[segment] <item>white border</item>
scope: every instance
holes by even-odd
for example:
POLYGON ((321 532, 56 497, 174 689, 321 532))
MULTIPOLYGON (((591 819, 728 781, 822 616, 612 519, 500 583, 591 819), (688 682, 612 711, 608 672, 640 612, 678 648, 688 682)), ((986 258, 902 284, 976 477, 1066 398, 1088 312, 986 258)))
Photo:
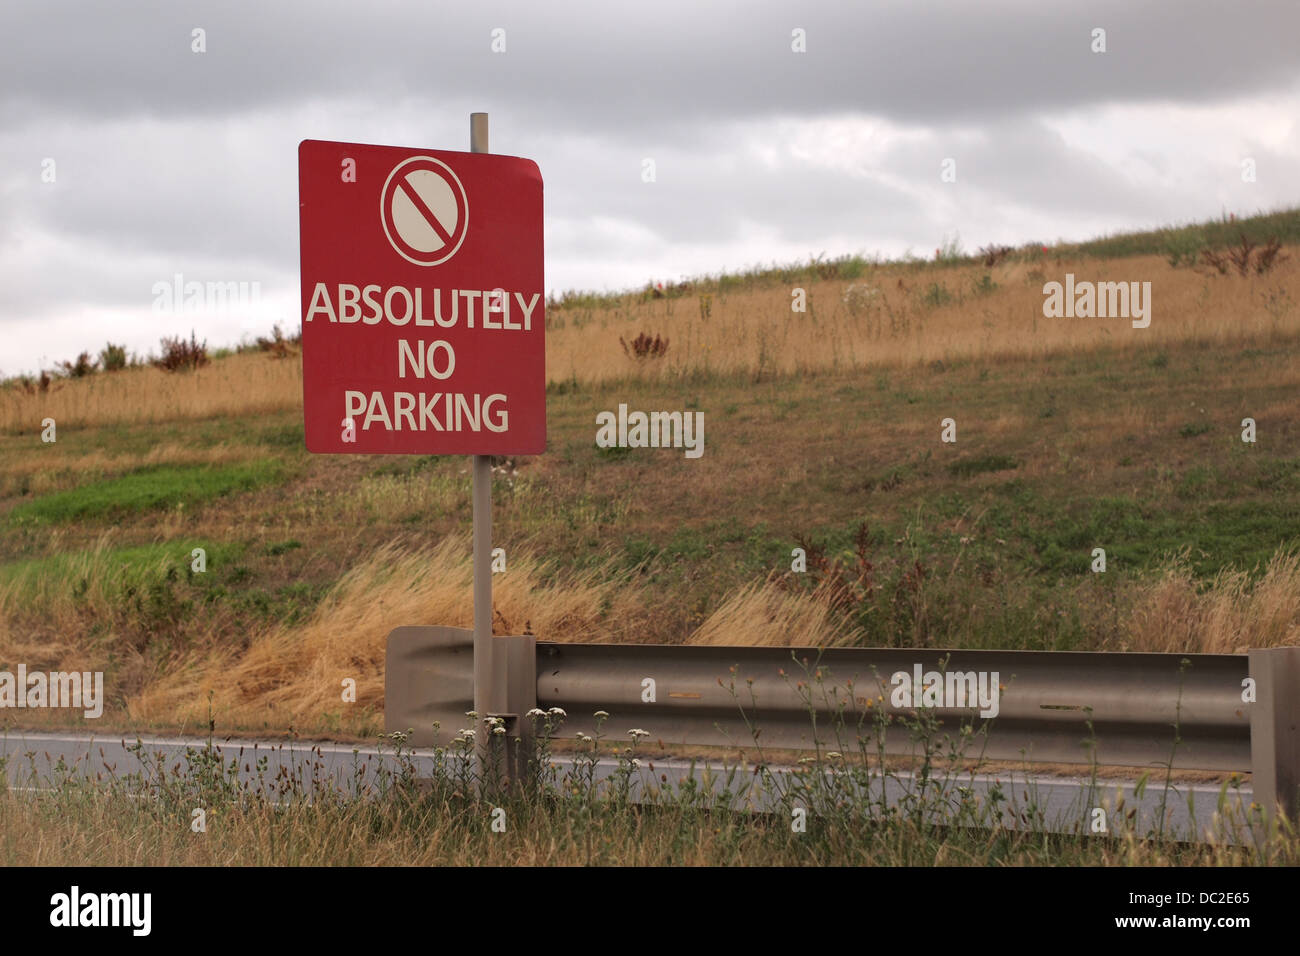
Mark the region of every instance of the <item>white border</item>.
POLYGON ((457 252, 468 233, 469 207, 467 194, 463 184, 450 166, 435 157, 427 156, 414 156, 406 159, 394 167, 385 181, 380 197, 380 220, 385 234, 394 250, 406 260, 418 266, 431 266, 438 265, 448 260, 457 252), (464 205, 464 222, 460 238, 447 254, 434 261, 426 262, 411 257, 400 248, 388 228, 385 201, 392 178, 404 167, 416 161, 426 161, 431 162, 445 169, 458 188, 464 205))

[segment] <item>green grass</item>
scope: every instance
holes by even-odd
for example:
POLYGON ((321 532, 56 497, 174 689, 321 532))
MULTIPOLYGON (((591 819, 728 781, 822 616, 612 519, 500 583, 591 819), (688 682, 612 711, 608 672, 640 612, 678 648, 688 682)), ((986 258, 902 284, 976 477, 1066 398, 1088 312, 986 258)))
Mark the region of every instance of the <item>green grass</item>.
POLYGON ((302 547, 302 543, 294 538, 286 541, 273 543, 267 547, 265 553, 269 556, 278 556, 300 548, 302 547))
POLYGON ((597 457, 602 460, 607 461, 625 461, 631 459, 633 449, 627 446, 622 446, 616 445, 608 447, 602 447, 598 445, 593 445, 597 457))
POLYGON ((102 552, 87 550, 53 553, 40 558, 22 560, 0 565, 0 587, 16 585, 18 594, 37 602, 54 588, 70 587, 84 592, 88 570, 111 577, 122 587, 146 587, 167 567, 191 566, 193 548, 203 548, 208 569, 218 568, 240 556, 244 549, 241 544, 196 538, 135 546, 107 549, 102 552))
POLYGON ((1004 455, 987 455, 976 458, 968 459, 956 462, 948 466, 949 473, 955 477, 961 478, 970 477, 978 474, 1016 469, 1020 464, 1018 460, 1013 457, 1004 455))
POLYGON ((298 420, 282 424, 278 424, 264 428, 252 433, 254 443, 261 446, 271 448, 305 451, 305 443, 304 424, 298 420))
POLYGON ((288 471, 277 459, 262 459, 250 463, 225 466, 155 466, 142 468, 119 477, 44 496, 20 504, 11 511, 9 521, 16 523, 56 524, 92 519, 119 518, 135 513, 199 504, 237 493, 250 491, 285 480, 288 471))
POLYGON ((235 425, 229 418, 217 418, 142 424, 120 424, 99 426, 92 428, 60 429, 60 440, 75 438, 76 443, 86 450, 101 450, 117 455, 126 454, 143 455, 159 446, 182 444, 189 448, 207 449, 230 444, 249 447, 273 449, 280 453, 306 452, 303 425, 298 414, 277 413, 256 421, 235 425))
MULTIPOLYGON (((923 638, 947 646, 1096 648, 1109 591, 1073 591, 1131 584, 1183 549, 1195 574, 1204 578, 1230 566, 1251 571, 1300 534, 1300 460, 1286 452, 1295 417, 1271 419, 1266 442, 1243 446, 1227 425, 1185 436, 1188 398, 1146 351, 1114 351, 1092 356, 1054 356, 1032 363, 1032 379, 1016 364, 953 363, 940 376, 925 368, 790 377, 757 385, 745 375, 637 386, 643 407, 698 408, 714 418, 703 459, 688 462, 678 450, 596 449, 591 415, 628 395, 623 383, 548 398, 549 452, 522 467, 513 488, 494 482, 494 538, 508 550, 526 541, 562 567, 634 569, 653 613, 643 639, 678 641, 736 589, 788 569, 797 537, 809 536, 836 555, 850 548, 858 522, 869 523, 877 593, 861 614, 865 641, 891 645, 923 638), (1022 420, 1011 436, 966 429, 957 448, 940 445, 937 424, 953 407, 978 424, 1020 409, 1022 420), (1072 421, 1076 409, 1122 409, 1147 408, 1160 427, 1124 434, 1094 414, 1086 425, 1072 421), (923 568, 927 602, 913 605, 905 574, 916 564, 923 568), (1107 550, 1107 574, 1090 573, 1092 548, 1107 550)), ((238 435, 263 448, 265 476, 297 473, 291 495, 272 484, 242 483, 240 469, 153 469, 34 499, 10 498, 11 517, 0 517, 0 561, 80 550, 94 543, 110 519, 128 546, 158 539, 168 500, 216 501, 218 492, 239 493, 218 511, 188 506, 180 521, 196 539, 211 539, 213 520, 238 520, 243 551, 209 563, 209 574, 189 579, 176 558, 177 580, 151 579, 143 586, 164 588, 152 605, 164 616, 187 601, 224 634, 239 635, 259 621, 301 619, 346 568, 392 539, 421 543, 468 528, 470 480, 461 456, 308 456, 293 450, 299 423, 288 413, 263 420, 178 423, 171 441, 194 444, 238 435), (359 510, 352 497, 368 478, 444 483, 437 506, 359 510), (166 475, 172 500, 147 485, 166 475)), ((1162 347, 1170 368, 1210 368, 1198 385, 1197 403, 1223 424, 1284 399, 1288 389, 1268 372, 1296 354, 1300 341, 1279 340, 1262 349, 1210 350, 1181 344, 1162 347)), ((76 441, 95 444, 143 433, 109 428, 76 432, 76 441)))
MULTIPOLYGON (((1047 255, 1081 255, 1098 258, 1120 258, 1141 255, 1163 255, 1175 266, 1190 266, 1197 261, 1203 248, 1220 248, 1238 242, 1243 231, 1253 242, 1262 243, 1275 236, 1285 244, 1300 243, 1300 208, 1291 208, 1230 220, 1224 218, 1103 237, 1078 242, 1049 245, 1047 255)), ((979 254, 960 254, 951 242, 941 241, 944 251, 939 260, 904 257, 893 261, 857 252, 829 258, 824 254, 800 263, 760 265, 730 273, 697 275, 685 280, 686 286, 666 282, 664 292, 668 298, 685 298, 772 285, 790 285, 821 279, 854 280, 883 265, 904 265, 913 270, 926 271, 966 266, 981 261, 979 254)), ((548 298, 548 309, 571 316, 583 309, 591 312, 616 306, 628 297, 650 297, 648 290, 604 293, 573 290, 548 298)), ((1007 262, 1040 258, 1042 243, 1032 242, 1008 256, 1007 262)), ((953 297, 942 285, 934 284, 923 298, 929 305, 942 305, 953 297)), ((985 294, 997 287, 989 275, 974 285, 975 294, 985 294)))
POLYGON ((1232 220, 1225 217, 1215 220, 1105 237, 1060 247, 1062 252, 1071 252, 1099 258, 1113 258, 1140 255, 1166 255, 1174 266, 1192 264, 1202 248, 1219 248, 1239 242, 1241 232, 1256 243, 1262 243, 1275 236, 1285 245, 1300 242, 1300 209, 1285 209, 1232 220))
POLYGON ((1203 467, 1192 465, 1181 477, 1174 494, 1159 498, 1107 496, 1067 503, 1053 503, 1034 493, 1020 498, 1013 506, 1003 505, 992 510, 988 518, 1007 530, 1006 537, 1022 540, 1029 549, 1023 556, 1025 570, 1050 580, 1063 574, 1088 574, 1091 548, 1102 547, 1107 551, 1108 565, 1134 571, 1153 568, 1172 555, 1186 548, 1192 569, 1205 578, 1230 567, 1253 571, 1267 562, 1281 543, 1300 539, 1300 508, 1294 499, 1242 501, 1216 498, 1214 492, 1232 493, 1235 487, 1203 467))
POLYGON ((64 613, 71 605, 90 615, 86 638, 112 633, 133 636, 141 647, 149 643, 160 657, 210 625, 243 638, 261 626, 301 623, 309 616, 332 585, 333 579, 285 580, 282 556, 302 546, 296 541, 278 542, 264 549, 252 548, 249 542, 188 538, 144 545, 62 552, 0 565, 0 590, 10 589, 9 612, 21 618, 46 619, 54 609, 64 613), (195 572, 193 550, 203 548, 206 568, 195 572))

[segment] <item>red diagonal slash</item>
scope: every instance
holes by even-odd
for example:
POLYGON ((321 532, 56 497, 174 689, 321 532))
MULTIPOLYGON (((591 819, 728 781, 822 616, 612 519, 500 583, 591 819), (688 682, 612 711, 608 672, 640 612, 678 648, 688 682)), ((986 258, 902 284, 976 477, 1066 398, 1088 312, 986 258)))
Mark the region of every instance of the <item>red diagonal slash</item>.
POLYGON ((407 196, 419 212, 429 223, 444 244, 448 246, 452 244, 452 238, 442 225, 437 218, 410 184, 404 175, 400 180, 398 186, 403 189, 407 196))

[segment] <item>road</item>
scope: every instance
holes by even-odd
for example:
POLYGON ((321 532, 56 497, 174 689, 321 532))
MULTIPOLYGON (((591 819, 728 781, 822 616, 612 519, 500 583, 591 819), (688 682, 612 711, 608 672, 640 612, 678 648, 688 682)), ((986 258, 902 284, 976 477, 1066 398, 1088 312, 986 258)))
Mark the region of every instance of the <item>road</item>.
MULTIPOLYGON (((0 739, 0 759, 11 791, 51 790, 77 782, 118 780, 144 793, 143 782, 183 770, 192 761, 215 765, 217 756, 227 776, 275 801, 328 792, 373 794, 405 766, 421 778, 456 771, 456 766, 431 749, 404 750, 400 756, 387 746, 216 738, 210 752, 207 738, 73 734, 56 732, 12 731, 0 739)), ((1121 814, 1128 820, 1122 825, 1140 835, 1156 828, 1163 802, 1166 832, 1185 840, 1206 841, 1214 824, 1220 798, 1219 785, 1176 783, 1166 795, 1157 772, 1140 795, 1135 780, 1091 782, 1085 778, 1037 775, 1018 772, 962 773, 940 782, 941 798, 926 805, 937 808, 968 798, 983 803, 1000 794, 1002 826, 1015 828, 1034 825, 1057 832, 1092 832, 1100 820, 1114 833, 1121 814)), ((792 784, 791 768, 773 768, 771 774, 755 774, 752 767, 733 770, 677 758, 658 760, 643 758, 639 769, 626 768, 633 800, 652 799, 657 788, 678 788, 690 778, 717 799, 750 810, 787 813, 807 800, 782 800, 782 792, 792 784)), ((918 783, 912 774, 900 773, 867 781, 868 799, 880 805, 882 783, 885 802, 892 807, 905 805, 918 783)), ((607 780, 621 772, 617 759, 605 756, 588 768, 581 759, 568 755, 550 758, 558 777, 586 771, 597 781, 607 780)), ((1227 805, 1240 820, 1252 797, 1249 785, 1227 791, 1227 805)), ((828 771, 827 781, 842 786, 842 793, 863 793, 844 776, 828 771)), ((1221 839, 1242 843, 1250 834, 1239 826, 1222 831, 1221 839)))

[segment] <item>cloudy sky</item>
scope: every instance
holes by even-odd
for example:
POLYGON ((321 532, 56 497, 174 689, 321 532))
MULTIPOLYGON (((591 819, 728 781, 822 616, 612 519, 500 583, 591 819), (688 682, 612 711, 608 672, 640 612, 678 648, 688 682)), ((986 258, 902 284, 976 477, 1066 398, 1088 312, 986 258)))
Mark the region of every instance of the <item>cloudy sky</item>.
POLYGON ((954 234, 968 251, 986 243, 1065 239, 1300 204, 1300 4, 1293 0, 858 0, 854 2, 624 2, 233 0, 134 2, 4 0, 0 7, 0 376, 32 371, 113 340, 147 352, 164 336, 190 331, 218 346, 299 319, 297 145, 306 138, 467 150, 469 112, 490 113, 492 151, 536 159, 545 180, 547 290, 620 288, 819 254, 927 254, 954 234), (257 307, 181 314, 156 311, 154 286, 179 274, 191 281, 257 283, 257 307), (955 160, 956 182, 941 181, 944 159, 955 160), (1242 182, 1244 159, 1255 161, 1256 182, 1242 182), (1097 28, 1105 30, 1105 52, 1093 52, 1097 28))

